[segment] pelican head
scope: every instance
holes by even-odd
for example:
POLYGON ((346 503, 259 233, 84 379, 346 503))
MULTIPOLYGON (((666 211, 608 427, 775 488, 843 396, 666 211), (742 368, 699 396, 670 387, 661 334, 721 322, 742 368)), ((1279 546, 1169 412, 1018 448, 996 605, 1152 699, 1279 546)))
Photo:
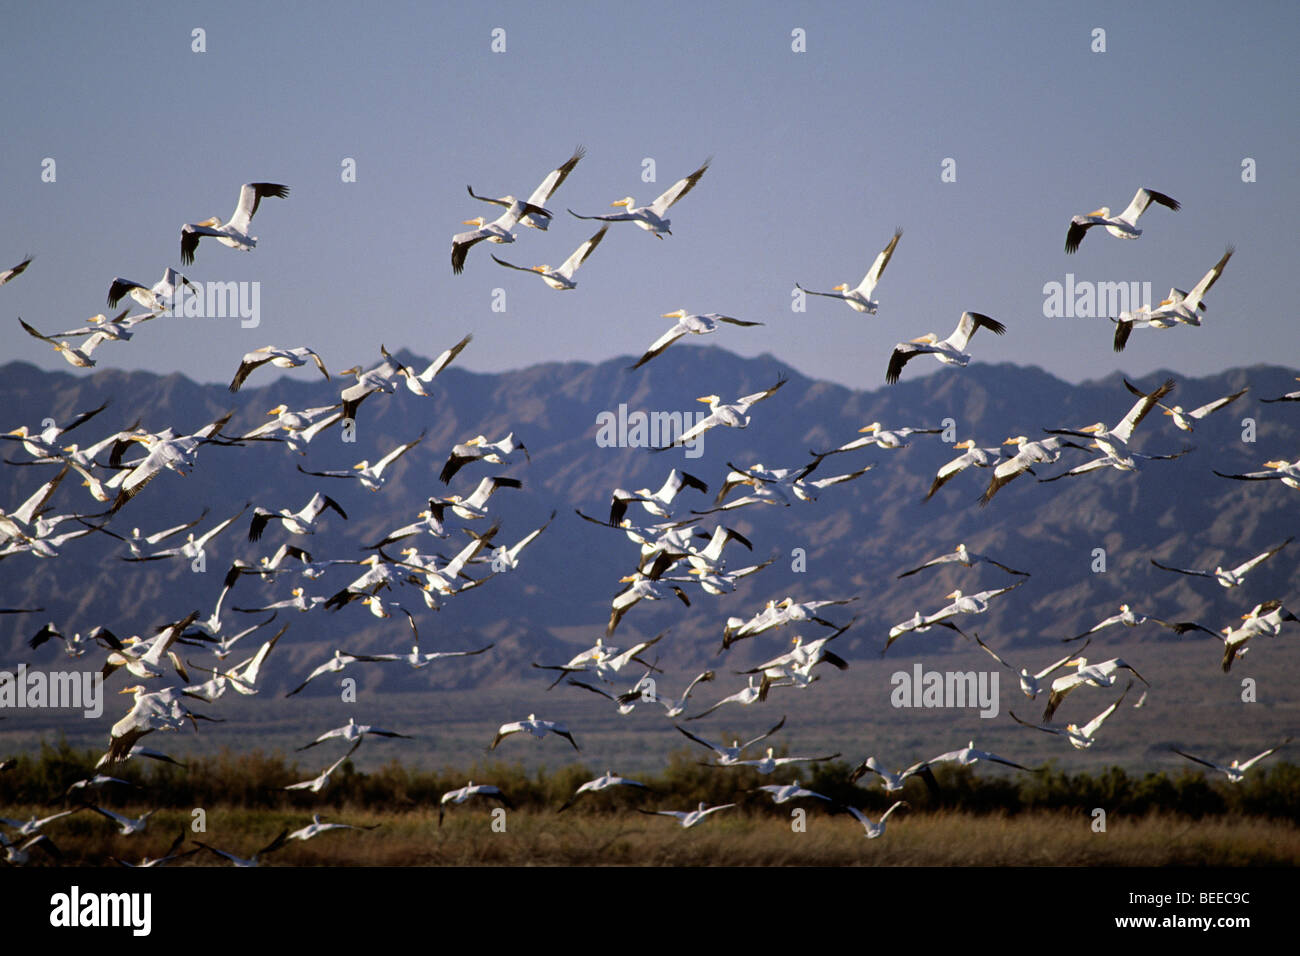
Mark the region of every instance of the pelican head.
POLYGON ((845 292, 849 289, 847 283, 841 283, 833 287, 832 291, 845 292))
POLYGON ((221 224, 221 220, 217 217, 212 217, 210 218, 196 224, 196 225, 206 227, 216 227, 221 224))
POLYGON ((684 318, 687 314, 686 309, 680 308, 672 312, 662 314, 662 317, 669 318, 675 318, 679 319, 684 318))
POLYGON ((612 202, 610 206, 618 206, 630 208, 634 207, 634 199, 630 195, 619 200, 612 202))
POLYGON ((267 414, 276 416, 283 415, 288 409, 288 405, 281 403, 267 412, 267 414))
POLYGON ((481 216, 472 219, 463 221, 463 224, 475 226, 481 228, 486 224, 486 220, 481 216))
POLYGON ((699 402, 710 404, 717 404, 720 400, 720 396, 714 394, 702 396, 696 399, 699 402))
POLYGON ((935 344, 938 340, 937 334, 932 332, 922 336, 913 339, 909 342, 919 344, 935 344))
POLYGON ((952 447, 956 449, 968 449, 973 448, 975 444, 974 439, 967 439, 967 440, 956 444, 952 447))
POLYGON ((859 433, 872 432, 879 432, 883 427, 879 421, 874 421, 866 426, 859 429, 859 433))

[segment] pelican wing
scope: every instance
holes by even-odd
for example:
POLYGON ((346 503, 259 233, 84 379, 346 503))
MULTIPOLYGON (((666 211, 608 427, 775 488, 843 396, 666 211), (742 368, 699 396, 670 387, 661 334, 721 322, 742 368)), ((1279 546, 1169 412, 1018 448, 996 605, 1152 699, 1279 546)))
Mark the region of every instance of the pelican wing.
POLYGON ((902 229, 898 228, 895 232, 891 240, 885 248, 877 257, 856 291, 869 298, 879 280, 895 249, 902 234, 902 229))
POLYGON ((537 206, 543 206, 550 198, 585 155, 587 151, 580 144, 575 150, 572 156, 561 165, 549 173, 529 197, 528 203, 537 206))
POLYGON ((1119 219, 1129 223, 1135 223, 1137 220, 1153 201, 1170 209, 1176 211, 1180 208, 1179 202, 1165 194, 1143 187, 1138 190, 1128 207, 1120 214, 1119 219))
POLYGON ((1141 396, 1114 428, 1110 430, 1111 434, 1125 443, 1130 439, 1134 430, 1147 415, 1175 386, 1175 381, 1170 377, 1162 385, 1151 393, 1143 393, 1124 378, 1124 383, 1131 393, 1141 396))
POLYGON ((657 215, 662 216, 667 209, 683 197, 693 188, 709 167, 713 157, 711 157, 704 162, 702 166, 688 176, 678 181, 655 200, 650 206, 651 210, 657 215))
POLYGON ((671 328, 652 343, 647 350, 635 364, 627 368, 631 370, 638 368, 660 354, 676 341, 687 333, 688 328, 685 322, 679 321, 671 328))
POLYGON ((240 232, 246 232, 252 218, 255 214, 263 197, 287 198, 290 188, 282 184, 268 183, 249 183, 242 186, 235 211, 227 225, 240 232))
POLYGON ((602 228, 590 238, 578 247, 565 261, 556 272, 570 280, 578 268, 600 243, 606 234, 608 226, 602 228))
POLYGON ((1198 420, 1205 417, 1211 413, 1231 403, 1241 397, 1249 388, 1248 386, 1236 392, 1205 404, 1187 413, 1187 416, 1198 420))
POLYGON ((10 269, 0 271, 0 285, 4 284, 16 277, 24 271, 31 262, 33 257, 29 256, 10 269))
POLYGON ((977 329, 986 328, 998 335, 1004 334, 1006 330, 1004 325, 996 320, 984 314, 971 312, 963 312, 956 329, 947 341, 951 345, 960 351, 965 351, 969 341, 977 329))
POLYGON ((1224 267, 1233 254, 1234 247, 1228 246, 1223 256, 1202 278, 1188 295, 1183 299, 1183 305, 1194 311, 1200 307, 1200 300, 1214 284, 1222 273, 1224 267))

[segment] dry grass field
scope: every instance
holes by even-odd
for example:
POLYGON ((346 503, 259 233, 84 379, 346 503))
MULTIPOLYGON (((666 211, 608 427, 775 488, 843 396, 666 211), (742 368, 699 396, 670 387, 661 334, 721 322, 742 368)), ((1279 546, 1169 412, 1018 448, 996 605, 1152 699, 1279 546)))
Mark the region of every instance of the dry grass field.
MULTIPOLYGON (((1093 832, 1088 814, 1064 812, 978 815, 964 812, 894 813, 882 838, 867 840, 860 825, 847 815, 829 815, 816 806, 807 807, 805 832, 794 832, 792 817, 724 810, 692 829, 683 831, 673 819, 624 811, 608 813, 505 811, 503 832, 494 831, 492 811, 481 808, 453 807, 440 828, 436 809, 382 814, 354 808, 326 814, 327 820, 380 827, 369 831, 332 831, 305 843, 294 841, 262 861, 269 866, 858 866, 1293 866, 1300 862, 1300 827, 1292 822, 1254 818, 1189 818, 1158 813, 1134 818, 1111 814, 1105 832, 1093 832)), ((216 809, 207 814, 205 834, 190 832, 191 814, 173 809, 156 812, 145 833, 124 838, 106 819, 84 812, 51 825, 48 832, 62 850, 62 865, 113 865, 112 856, 135 862, 146 856, 160 856, 183 828, 189 850, 194 837, 247 859, 284 829, 295 829, 311 822, 308 812, 216 809)), ((170 865, 228 866, 216 855, 203 851, 170 865)), ((49 813, 48 807, 10 807, 17 818, 49 813)), ((34 853, 32 865, 53 865, 54 861, 34 853)))

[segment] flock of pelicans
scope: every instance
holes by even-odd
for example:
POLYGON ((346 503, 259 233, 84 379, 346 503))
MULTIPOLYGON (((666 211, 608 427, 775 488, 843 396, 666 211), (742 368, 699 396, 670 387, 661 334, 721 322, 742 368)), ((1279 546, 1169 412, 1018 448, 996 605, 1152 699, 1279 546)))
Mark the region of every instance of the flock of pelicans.
MULTIPOLYGON (((299 456, 324 430, 355 425, 361 403, 376 392, 431 396, 433 381, 472 340, 468 334, 422 370, 403 365, 381 346, 382 362, 340 373, 353 378, 333 405, 297 410, 278 404, 268 422, 240 436, 225 433, 231 413, 192 432, 145 429, 139 421, 82 447, 68 437, 95 419, 107 403, 64 422, 18 427, 1 436, 21 457, 9 465, 44 466, 54 473, 15 509, 0 509, 0 559, 23 554, 52 560, 73 540, 100 533, 122 541, 126 562, 200 559, 211 541, 244 519, 249 542, 288 536, 270 556, 231 563, 210 616, 196 610, 145 635, 120 639, 102 624, 69 635, 51 621, 28 641, 33 649, 57 640, 71 659, 93 650, 104 655, 103 676, 130 674, 131 708, 113 724, 99 765, 63 795, 79 804, 43 819, 1 820, 0 843, 10 864, 26 862, 33 847, 59 854, 42 828, 82 809, 100 813, 127 836, 144 831, 152 811, 132 820, 105 809, 87 795, 130 785, 110 773, 136 757, 176 762, 140 741, 151 734, 215 719, 190 709, 228 694, 253 695, 286 625, 233 666, 225 663, 240 642, 271 624, 280 611, 323 614, 355 604, 381 619, 401 614, 410 633, 410 653, 359 654, 337 649, 287 694, 296 695, 318 678, 358 665, 405 663, 414 669, 492 649, 422 651, 414 609, 433 609, 521 564, 523 550, 548 528, 550 520, 512 544, 497 542, 501 522, 489 511, 496 492, 522 488, 521 479, 497 474, 480 477, 470 494, 430 495, 425 508, 365 549, 369 556, 317 559, 302 546, 327 512, 348 519, 340 501, 318 490, 300 507, 242 509, 199 533, 191 530, 206 517, 148 533, 114 527, 119 511, 165 472, 189 473, 201 448, 280 443, 299 456), (249 627, 233 626, 223 610, 228 593, 247 577, 272 582, 285 575, 303 582, 278 599, 233 611, 270 616, 249 627), (70 470, 103 509, 93 513, 68 501, 57 515, 51 503, 70 470), (307 585, 350 566, 352 581, 308 595, 307 585), (211 654, 209 665, 182 661, 182 647, 211 654), (419 547, 456 538, 466 538, 443 553, 419 547)), ((699 720, 727 705, 749 706, 784 688, 806 689, 819 679, 818 667, 848 668, 831 643, 854 625, 822 617, 822 609, 858 600, 771 601, 750 618, 727 618, 718 654, 769 631, 823 629, 815 640, 796 633, 788 649, 742 672, 747 685, 686 717, 692 694, 719 678, 716 669, 695 675, 676 698, 661 691, 657 660, 645 657, 665 634, 621 648, 604 643, 638 602, 725 594, 772 562, 729 568, 723 550, 754 545, 730 526, 697 524, 697 517, 753 506, 815 501, 826 488, 861 477, 873 463, 827 477, 812 477, 827 458, 871 447, 888 452, 939 430, 872 423, 855 438, 787 468, 731 464, 711 507, 681 515, 678 496, 709 493, 708 482, 673 468, 659 489, 613 489, 608 517, 579 516, 626 537, 639 549, 634 569, 621 577, 604 636, 565 663, 533 663, 565 683, 604 697, 620 715, 661 707, 669 720, 699 720)), ((890 628, 882 654, 902 638, 940 626, 964 636, 1017 676, 1026 699, 1049 694, 1040 722, 1014 720, 1086 750, 1143 675, 1120 657, 1094 662, 1074 651, 1048 664, 1019 667, 958 624, 1025 583, 1030 574, 961 546, 898 575, 904 578, 943 565, 987 563, 1020 580, 1005 587, 968 594, 954 589, 944 607, 916 614, 890 628), (1050 724, 1066 697, 1080 688, 1115 688, 1123 671, 1130 675, 1119 695, 1086 723, 1050 724)), ((1136 428, 1158 407, 1183 431, 1242 396, 1246 388, 1190 410, 1165 403, 1174 386, 1172 379, 1149 393, 1125 383, 1135 400, 1116 422, 1050 429, 1047 437, 1012 436, 1000 446, 980 447, 973 438, 954 445, 962 453, 937 471, 926 500, 969 468, 990 469, 982 506, 1010 481, 1073 452, 1099 452, 1043 482, 1107 468, 1134 472, 1139 461, 1177 458, 1189 450, 1146 456, 1128 448, 1136 428)), ((192 281, 170 267, 153 287, 116 276, 108 287, 110 306, 128 296, 146 311, 94 317, 86 327, 50 334, 22 325, 78 367, 94 366, 93 351, 107 341, 129 341, 141 324, 168 314, 180 288, 192 281)), ((621 213, 578 217, 606 223, 559 266, 522 267, 492 256, 505 268, 536 272, 552 289, 573 290, 575 273, 601 244, 612 222, 631 222, 660 239, 671 234, 668 210, 695 188, 710 167, 707 161, 645 207, 625 196, 621 213)), ((470 250, 480 242, 512 243, 518 226, 546 231, 554 214, 545 206, 584 156, 580 147, 525 199, 469 194, 507 211, 452 238, 452 273, 462 273, 470 250)), ((1276 636, 1297 617, 1276 599, 1262 601, 1222 630, 1137 613, 1128 605, 1068 641, 1087 639, 1108 627, 1154 624, 1182 633, 1203 631, 1221 642, 1224 672, 1255 638, 1276 636)), ((183 225, 180 261, 191 266, 203 237, 249 252, 258 242, 248 231, 262 199, 289 196, 283 184, 244 184, 233 216, 183 225)), ((969 342, 980 328, 1002 336, 1006 326, 985 314, 966 311, 947 339, 931 333, 896 346, 884 378, 896 383, 909 360, 928 353, 947 365, 966 366, 969 342)), ((1200 324, 1204 298, 1230 258, 1231 249, 1189 293, 1173 288, 1165 302, 1116 317, 1115 349, 1120 350, 1133 329, 1200 324)), ((758 737, 725 745, 673 724, 719 768, 750 767, 762 774, 840 756, 744 756, 783 727, 785 718, 758 737)), ((1152 202, 1177 211, 1179 204, 1162 193, 1142 188, 1116 218, 1105 208, 1071 220, 1065 247, 1072 254, 1093 226, 1125 240, 1140 237, 1137 220, 1152 202)), ((452 447, 438 478, 447 485, 474 465, 510 466, 529 459, 529 449, 510 432, 495 442, 480 434, 452 447)), ((990 761, 1028 772, 1033 770, 971 743, 894 772, 872 755, 850 777, 874 774, 892 794, 914 775, 934 787, 933 764, 990 761)), ((753 407, 777 394, 785 379, 766 389, 725 403, 719 395, 701 396, 711 413, 658 451, 680 446, 714 427, 747 427, 753 407)), ((340 742, 348 748, 316 777, 285 788, 319 793, 367 737, 403 738, 408 735, 350 720, 299 749, 340 742)), ((353 826, 315 818, 310 825, 281 835, 247 859, 201 842, 184 852, 180 836, 164 856, 133 865, 153 866, 204 851, 247 867, 291 841, 353 826)), ((234 393, 260 368, 313 365, 329 380, 323 359, 310 348, 266 346, 242 355, 229 387, 234 393)), ((641 368, 684 335, 762 324, 716 313, 691 314, 683 308, 664 315, 677 321, 630 368, 641 368)), ((898 229, 858 285, 809 294, 839 299, 859 313, 877 314, 875 290, 903 235, 898 229)), ((348 471, 299 471, 381 492, 389 468, 423 442, 423 433, 372 462, 364 459, 348 471)), ((899 800, 874 822, 859 810, 802 787, 798 781, 761 787, 777 803, 817 799, 856 818, 869 838, 880 837, 899 800)), ((1244 587, 1249 571, 1286 548, 1288 540, 1231 568, 1188 569, 1152 562, 1167 572, 1207 578, 1226 588, 1244 587)), ((579 751, 579 742, 565 724, 531 715, 501 724, 488 750, 517 735, 557 736, 579 751)), ((1223 478, 1275 481, 1300 490, 1300 461, 1266 461, 1262 471, 1223 478)), ((472 782, 442 796, 440 811, 476 797, 512 804, 496 786, 472 782)), ((1226 765, 1177 750, 1235 782, 1278 746, 1226 765)), ((560 812, 587 794, 645 784, 608 772, 580 786, 560 812)), ((692 828, 731 806, 699 806, 695 810, 643 809, 692 828)), ((0 274, 0 286, 24 273, 31 258, 0 274)), ((1266 401, 1300 401, 1298 391, 1266 401)), ((42 609, 0 608, 2 613, 31 613, 42 609)))

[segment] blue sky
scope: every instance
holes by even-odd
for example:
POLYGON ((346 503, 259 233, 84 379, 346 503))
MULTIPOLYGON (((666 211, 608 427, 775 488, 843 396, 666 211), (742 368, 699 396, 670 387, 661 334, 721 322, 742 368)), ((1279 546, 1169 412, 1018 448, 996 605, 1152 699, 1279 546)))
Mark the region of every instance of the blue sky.
MULTIPOLYGON (((5 16, 6 146, 0 153, 0 268, 36 254, 28 272, 0 290, 0 320, 11 326, 0 356, 67 370, 49 347, 21 333, 18 315, 45 332, 75 327, 100 310, 114 275, 150 282, 179 261, 180 224, 231 213, 241 182, 270 180, 291 186, 288 200, 265 200, 252 225, 260 246, 249 254, 204 241, 188 274, 199 281, 260 281, 260 326, 246 330, 233 320, 158 320, 95 353, 101 367, 179 371, 201 381, 229 381, 243 353, 268 344, 315 347, 331 370, 377 363, 380 343, 430 356, 473 331, 461 365, 489 372, 548 361, 637 355, 669 325, 659 314, 682 307, 767 323, 755 329, 727 327, 707 341, 749 356, 771 351, 805 374, 859 388, 878 388, 893 344, 932 331, 947 336, 964 308, 998 317, 1009 333, 973 340, 974 360, 1030 362, 1070 381, 1163 368, 1194 375, 1261 361, 1295 362, 1300 342, 1284 279, 1297 262, 1297 87, 1293 48, 1300 17, 1295 4, 869 4, 609 4, 321 4, 264 8, 253 4, 24 5, 5 16), (1155 295, 1195 283, 1232 242, 1238 251, 1211 294, 1205 327, 1135 334, 1123 356, 1112 353, 1109 321, 1043 316, 1045 282, 1150 282, 1155 295), (644 204, 711 155, 715 162, 695 190, 672 209, 673 235, 662 242, 628 224, 616 224, 565 293, 492 263, 490 251, 521 265, 558 264, 595 229, 563 212, 600 213, 628 193, 644 204), (550 204, 558 215, 547 233, 522 229, 515 245, 474 247, 463 275, 450 272, 450 238, 468 217, 496 213, 464 192, 527 193, 579 143, 589 152, 550 204), (1074 257, 1062 253, 1069 217, 1107 204, 1117 213, 1143 184, 1177 197, 1181 212, 1152 207, 1136 243, 1092 231, 1074 257), (804 314, 789 308, 795 281, 815 290, 858 281, 898 225, 906 231, 878 289, 879 315, 861 315, 834 301, 811 299, 804 314), (654 159, 658 182, 641 182, 643 159, 654 159), (343 159, 356 160, 356 183, 341 181, 343 159), (1256 182, 1242 182, 1243 158, 1256 160, 1256 182), (192 52, 192 29, 205 30, 206 53, 192 52), (955 160, 956 182, 940 182, 941 163, 955 160), (806 52, 791 51, 793 30, 806 30, 806 52), (1105 29, 1106 52, 1092 52, 1094 28, 1105 29), (45 158, 55 159, 56 181, 41 182, 45 158), (505 30, 505 53, 491 52, 495 28, 505 30), (492 311, 495 289, 505 289, 506 311, 492 311)), ((903 376, 932 371, 918 361, 903 376)))

